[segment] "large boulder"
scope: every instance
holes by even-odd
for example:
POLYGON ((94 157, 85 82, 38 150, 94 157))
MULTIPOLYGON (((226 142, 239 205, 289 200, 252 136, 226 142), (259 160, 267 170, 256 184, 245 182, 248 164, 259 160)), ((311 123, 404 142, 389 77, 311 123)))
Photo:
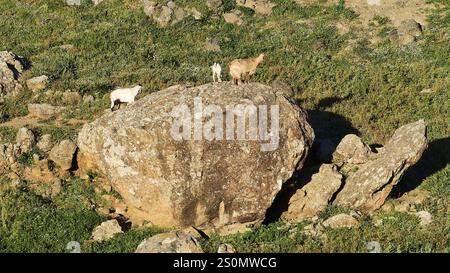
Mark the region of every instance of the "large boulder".
POLYGON ((401 127, 395 131, 393 136, 387 143, 380 154, 374 159, 360 166, 356 172, 349 175, 342 190, 338 194, 334 204, 354 209, 363 210, 371 212, 381 207, 385 201, 392 189, 399 181, 402 176, 407 169, 418 161, 427 147, 426 128, 424 120, 420 120, 401 127))
POLYGON ((116 191, 120 193, 134 216, 161 226, 172 227, 200 226, 205 223, 222 225, 263 220, 266 212, 282 186, 303 164, 314 137, 305 112, 282 96, 276 94, 271 87, 256 83, 239 86, 228 83, 219 83, 189 88, 176 86, 151 94, 118 111, 109 113, 82 128, 78 140, 78 164, 81 173, 93 170, 107 177, 116 191), (238 135, 229 122, 234 120, 238 124, 243 120, 256 122, 250 131, 248 125, 244 126, 245 137, 240 140, 234 140, 238 135), (179 124, 183 121, 185 125, 180 135, 179 124), (261 132, 269 123, 268 134, 261 132), (255 116, 259 108, 259 127, 255 116), (204 111, 196 112, 202 102, 204 111), (265 140, 255 135, 258 130, 265 140), (190 140, 191 132, 194 128, 194 138, 190 140), (264 119, 265 107, 269 117, 264 119), (253 140, 248 140, 249 133, 254 136, 253 140), (270 135, 274 145, 269 144, 270 135), (248 111, 245 115, 244 105, 248 111), (223 129, 225 123, 230 125, 223 129))
POLYGON ((14 94, 12 95, 16 94, 23 88, 19 81, 23 72, 24 67, 23 66, 21 58, 13 53, 6 51, 1 51, 0 54, 0 98, 7 95, 14 94))

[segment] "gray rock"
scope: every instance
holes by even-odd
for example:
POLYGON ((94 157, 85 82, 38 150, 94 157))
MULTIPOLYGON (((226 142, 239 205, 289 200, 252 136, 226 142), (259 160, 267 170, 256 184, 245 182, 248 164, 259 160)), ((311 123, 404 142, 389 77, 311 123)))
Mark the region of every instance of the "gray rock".
POLYGON ((70 6, 80 6, 81 4, 81 0, 66 0, 66 4, 70 6))
POLYGON ((232 245, 228 243, 222 243, 224 244, 220 244, 218 248, 217 253, 236 253, 236 251, 233 245, 232 245))
POLYGON ((49 159, 53 161, 61 170, 62 171, 66 171, 71 169, 73 162, 75 153, 77 148, 75 144, 70 140, 63 140, 52 148, 49 154, 49 159))
POLYGON ((362 141, 359 137, 353 134, 349 134, 344 137, 336 148, 335 152, 333 154, 333 162, 339 163, 360 164, 367 162, 371 157, 372 153, 369 147, 365 144, 362 141))
POLYGON ((123 233, 122 229, 117 220, 113 219, 112 220, 106 221, 102 223, 94 229, 94 230, 91 236, 92 240, 100 242, 103 241, 107 240, 112 238, 117 234, 123 233))
POLYGON ((328 227, 333 229, 338 228, 350 228, 358 226, 359 224, 358 220, 352 216, 347 214, 340 214, 333 216, 324 221, 323 224, 326 227, 328 227))
POLYGON ((181 231, 173 232, 158 234, 147 239, 139 244, 136 250, 136 253, 203 253, 202 249, 196 239, 190 235, 185 233, 181 231))
POLYGON ((204 49, 207 51, 215 52, 219 52, 221 51, 218 39, 212 38, 214 39, 208 39, 204 44, 204 49))
POLYGON ((223 15, 223 16, 226 23, 234 24, 239 26, 243 24, 244 22, 243 18, 243 14, 240 10, 236 10, 236 9, 224 14, 223 15))
POLYGON ((34 145, 35 145, 36 141, 34 134, 32 131, 26 128, 20 128, 17 133, 16 138, 16 144, 20 147, 21 153, 25 153, 31 151, 34 145))
POLYGON ((86 94, 86 95, 83 96, 83 102, 86 103, 91 103, 95 101, 93 100, 95 100, 93 96, 91 95, 86 94))
MULTIPOLYGON (((84 126, 78 137, 78 164, 81 173, 91 170, 107 177, 112 183, 113 188, 119 192, 130 209, 138 209, 141 217, 159 226, 174 227, 199 226, 211 221, 220 225, 249 222, 264 219, 266 211, 281 188, 283 183, 290 179, 293 173, 301 168, 312 143, 314 136, 312 129, 307 122, 306 112, 282 96, 276 95, 273 88, 262 84, 254 83, 238 86, 228 83, 216 83, 189 88, 181 86, 176 86, 145 96, 122 110, 106 114, 95 121, 84 126), (186 109, 192 113, 195 100, 198 107, 198 97, 202 98, 204 106, 214 105, 223 110, 237 104, 245 104, 250 108, 261 105, 269 108, 273 105, 279 105, 279 145, 265 146, 270 141, 252 140, 225 141, 202 137, 198 140, 179 139, 174 131, 178 130, 172 111, 186 109)), ((192 129, 192 124, 186 124, 185 133, 192 129)), ((205 116, 203 121, 210 120, 205 126, 213 122, 205 116)), ((234 116, 229 112, 224 118, 234 116)), ((205 127, 206 132, 211 131, 205 127)))
POLYGON ((36 146, 42 151, 45 152, 49 152, 53 147, 53 142, 51 138, 51 135, 47 134, 46 134, 42 136, 41 136, 36 146))
POLYGON ((30 116, 46 120, 49 119, 54 118, 58 116, 63 113, 66 108, 64 107, 53 106, 48 104, 28 104, 27 108, 30 116))
POLYGON ((16 95, 22 90, 22 86, 20 83, 20 79, 22 75, 24 68, 22 64, 22 59, 18 56, 11 52, 5 51, 0 51, 0 98, 6 97, 12 95, 16 95))
POLYGON ((29 89, 34 92, 39 91, 45 89, 48 83, 48 77, 45 75, 40 75, 42 76, 34 77, 32 78, 27 80, 26 82, 28 89, 29 89))
POLYGON ((326 208, 333 196, 338 190, 342 183, 342 175, 336 170, 336 166, 329 164, 323 164, 320 168, 319 172, 313 175, 310 182, 309 182, 294 194, 289 201, 289 206, 287 211, 282 214, 282 219, 299 222, 306 219, 311 218, 315 216, 326 208))
POLYGON ((424 120, 420 120, 401 127, 395 131, 392 137, 386 144, 382 153, 378 154, 376 158, 360 166, 359 170, 349 175, 342 190, 338 193, 335 204, 345 207, 371 212, 381 207, 385 201, 392 189, 398 182, 406 170, 418 161, 427 147, 426 128, 424 120))

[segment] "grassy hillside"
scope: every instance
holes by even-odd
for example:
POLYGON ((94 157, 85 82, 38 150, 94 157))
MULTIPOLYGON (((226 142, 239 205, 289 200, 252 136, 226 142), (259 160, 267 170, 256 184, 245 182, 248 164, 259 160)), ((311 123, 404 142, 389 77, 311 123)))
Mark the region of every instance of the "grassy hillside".
MULTIPOLYGON (((318 138, 340 138, 349 132, 357 132, 369 144, 383 144, 399 126, 423 118, 428 124, 429 148, 416 168, 420 173, 403 179, 401 187, 420 187, 429 191, 431 196, 422 207, 433 214, 435 220, 428 228, 422 228, 415 217, 402 213, 379 213, 386 223, 378 227, 373 225, 373 217, 365 216, 360 228, 349 230, 326 230, 327 240, 290 232, 285 223, 280 222, 258 228, 247 234, 213 238, 202 243, 206 251, 215 251, 221 241, 232 242, 239 251, 257 252, 262 251, 366 251, 365 243, 372 240, 379 241, 386 252, 410 251, 419 252, 450 251, 450 165, 450 43, 450 5, 448 1, 429 1, 439 4, 431 13, 422 40, 403 46, 392 45, 387 34, 393 27, 387 18, 377 18, 366 28, 357 27, 358 14, 346 7, 343 0, 339 5, 322 6, 318 5, 301 6, 286 0, 271 0, 277 4, 272 15, 265 17, 254 15, 252 10, 239 7, 245 14, 243 26, 227 25, 222 18, 207 10, 203 0, 174 2, 197 7, 203 14, 201 21, 190 17, 167 28, 158 28, 144 13, 139 1, 106 0, 95 8, 88 0, 80 6, 67 6, 60 0, 0 0, 0 50, 8 50, 24 57, 31 63, 24 78, 45 74, 51 78, 48 90, 64 92, 70 90, 95 96, 95 103, 68 104, 56 93, 44 92, 33 94, 27 90, 19 98, 7 100, 0 104, 0 122, 6 122, 27 114, 26 104, 30 102, 50 103, 69 107, 63 119, 93 120, 110 107, 106 94, 115 86, 129 86, 140 82, 144 87, 144 95, 175 84, 197 85, 210 82, 210 66, 214 61, 224 65, 235 58, 254 56, 264 51, 268 57, 252 80, 269 84, 276 80, 288 83, 297 90, 295 98, 308 112, 318 138), (208 38, 218 38, 221 52, 206 52, 202 46, 208 38), (348 26, 348 31, 343 33, 336 23, 348 26), (70 50, 60 49, 60 45, 74 45, 70 50), (431 89, 432 93, 420 93, 425 89, 431 89)), ((90 206, 73 206, 75 200, 82 199, 95 203, 95 194, 84 181, 72 176, 66 180, 65 189, 56 200, 47 200, 28 192, 18 192, 7 188, 7 178, 0 179, 0 252, 21 251, 64 251, 68 241, 87 241, 94 226, 105 219, 95 213, 90 206)), ((140 240, 158 231, 153 229, 134 229, 103 244, 82 243, 82 251, 133 251, 140 240)), ((49 133, 56 139, 75 138, 79 125, 50 122, 35 129, 38 134, 49 133)), ((16 128, 0 126, 0 143, 13 140, 16 128)), ((236 8, 234 1, 226 0, 221 12, 236 8)), ((333 215, 341 209, 332 207, 322 217, 333 215)), ((307 223, 300 223, 297 228, 301 229, 307 223)))

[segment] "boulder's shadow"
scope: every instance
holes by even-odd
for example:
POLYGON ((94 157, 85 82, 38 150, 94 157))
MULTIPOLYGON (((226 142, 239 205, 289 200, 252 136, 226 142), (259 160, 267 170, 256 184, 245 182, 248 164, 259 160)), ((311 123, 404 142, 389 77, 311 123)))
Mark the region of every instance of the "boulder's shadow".
MULTIPOLYGON (((303 168, 293 174, 292 178, 283 184, 282 188, 276 196, 271 206, 267 211, 263 224, 268 224, 278 220, 283 212, 287 211, 288 207, 289 201, 298 189, 300 189, 310 181, 313 174, 317 173, 320 166, 323 162, 320 162, 314 155, 313 151, 315 144, 310 150, 304 164, 303 168)), ((311 110, 306 112, 308 113, 308 120, 314 131, 316 140, 326 138, 340 140, 347 134, 360 134, 360 132, 352 126, 351 122, 344 117, 330 112, 317 110, 311 110)))
POLYGON ((397 198, 410 191, 418 187, 425 179, 443 169, 450 163, 450 137, 435 140, 429 143, 427 148, 418 162, 407 170, 402 178, 392 191, 389 197, 397 198))

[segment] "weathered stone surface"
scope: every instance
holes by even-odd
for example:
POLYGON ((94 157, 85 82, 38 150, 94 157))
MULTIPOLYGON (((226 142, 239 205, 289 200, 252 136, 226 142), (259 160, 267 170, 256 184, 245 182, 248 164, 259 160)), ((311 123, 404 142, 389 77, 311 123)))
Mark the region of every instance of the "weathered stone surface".
POLYGON ((433 216, 427 211, 420 211, 413 214, 418 217, 420 220, 420 225, 422 226, 426 226, 432 223, 433 221, 433 216))
MULTIPOLYGON (((219 226, 262 220, 283 183, 291 177, 294 171, 302 167, 314 137, 312 129, 307 122, 305 112, 282 96, 276 95, 271 87, 255 83, 238 86, 228 83, 208 84, 191 88, 176 86, 149 95, 131 104, 127 108, 105 115, 92 123, 85 125, 81 131, 78 140, 79 153, 78 164, 80 169, 86 172, 91 169, 107 176, 115 190, 119 192, 131 210, 138 216, 160 226, 198 226, 212 221, 219 226), (213 104, 221 108, 220 113, 228 106, 242 104, 250 107, 279 105, 279 148, 272 151, 262 151, 262 144, 270 141, 250 140, 175 140, 170 131, 175 121, 170 112, 183 104, 192 114, 195 98, 201 98, 204 106, 213 104)), ((208 120, 204 116, 203 125, 208 120)))
POLYGON ((394 186, 398 183, 403 174, 409 167, 417 162, 420 158, 427 146, 426 127, 424 120, 419 121, 403 126, 396 130, 393 136, 384 147, 383 151, 373 160, 361 165, 359 169, 348 177, 342 190, 336 197, 335 204, 359 210, 373 211, 381 207, 394 186))
POLYGON ((243 13, 239 10, 233 10, 231 11, 223 14, 223 15, 225 22, 232 24, 238 25, 239 26, 243 24, 244 22, 243 17, 243 13))
POLYGON ((158 234, 147 239, 139 244, 136 250, 136 253, 203 253, 202 249, 196 239, 190 235, 180 231, 158 234))
POLYGON ((265 15, 269 15, 272 13, 272 9, 277 5, 267 0, 237 0, 236 2, 238 5, 246 7, 252 9, 258 14, 265 15))
POLYGON ((45 89, 47 85, 48 81, 48 77, 46 75, 42 75, 40 76, 34 77, 30 79, 29 78, 26 82, 28 89, 29 89, 34 92, 45 89))
POLYGON ((299 221, 316 216, 320 212, 326 208, 333 196, 338 190, 342 183, 342 175, 336 170, 336 166, 329 164, 323 164, 320 168, 318 173, 314 174, 311 179, 304 187, 300 189, 290 198, 288 210, 281 215, 283 219, 291 221, 299 221))
POLYGON ((58 116, 64 112, 65 108, 65 107, 54 106, 47 104, 28 104, 27 108, 30 116, 42 119, 49 119, 54 118, 58 116))
POLYGON ((0 99, 4 96, 17 94, 22 88, 22 86, 19 81, 21 76, 23 72, 23 66, 20 57, 11 52, 5 51, 0 51, 0 99))
POLYGON ((31 150, 35 144, 36 140, 33 132, 30 130, 26 128, 20 128, 17 133, 16 138, 16 143, 20 149, 21 153, 25 153, 31 150))
POLYGON ((117 220, 113 219, 109 220, 102 223, 93 230, 92 237, 91 235, 92 240, 101 242, 109 239, 113 238, 115 234, 123 233, 122 229, 117 220))
POLYGON ((12 167, 13 168, 16 163, 17 165, 17 159, 19 156, 21 152, 19 145, 8 143, 10 144, 0 144, 0 173, 9 171, 12 167))
POLYGON ((52 148, 49 154, 49 159, 56 163, 56 164, 62 171, 66 171, 71 169, 73 163, 74 155, 76 151, 77 148, 75 144, 70 140, 63 140, 52 148))
POLYGON ((351 228, 359 225, 359 221, 352 216, 347 214, 339 214, 329 218, 323 222, 323 226, 331 228, 351 228))
POLYGON ((218 253, 236 253, 236 251, 233 245, 232 245, 228 243, 224 243, 220 245, 219 246, 217 252, 218 253))
POLYGON ((336 148, 335 152, 333 154, 333 162, 342 163, 356 164, 360 164, 364 163, 368 161, 372 155, 372 153, 369 147, 363 143, 361 139, 357 136, 353 134, 349 134, 344 137, 336 148))

